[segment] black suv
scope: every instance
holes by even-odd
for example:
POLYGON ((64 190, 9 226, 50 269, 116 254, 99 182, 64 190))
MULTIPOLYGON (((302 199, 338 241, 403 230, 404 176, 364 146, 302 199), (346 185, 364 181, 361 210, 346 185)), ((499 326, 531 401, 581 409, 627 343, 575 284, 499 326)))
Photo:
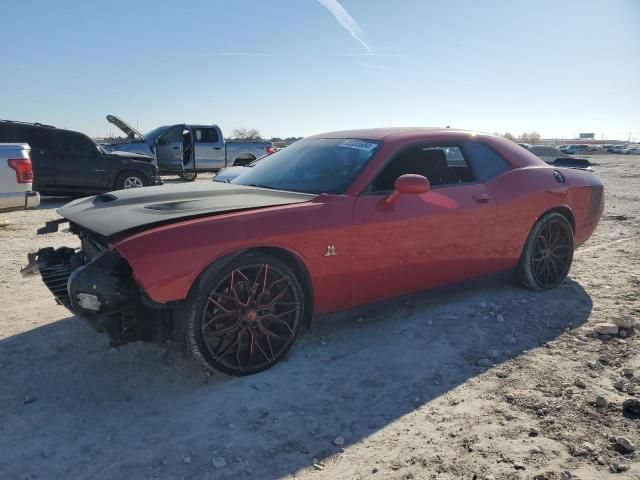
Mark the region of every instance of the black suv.
POLYGON ((0 120, 0 143, 28 143, 31 149, 30 154, 34 175, 33 189, 43 194, 93 194, 114 190, 162 184, 152 158, 144 155, 125 152, 108 153, 87 136, 78 132, 60 129, 48 125, 0 120))

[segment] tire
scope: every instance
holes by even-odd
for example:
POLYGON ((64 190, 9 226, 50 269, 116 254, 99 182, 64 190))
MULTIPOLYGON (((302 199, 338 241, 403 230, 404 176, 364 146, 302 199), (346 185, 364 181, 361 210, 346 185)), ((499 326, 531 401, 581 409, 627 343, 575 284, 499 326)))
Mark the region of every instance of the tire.
POLYGON ((182 326, 186 343, 194 358, 208 369, 238 376, 250 375, 268 369, 284 358, 298 338, 308 306, 305 291, 293 270, 283 261, 275 257, 260 253, 246 253, 235 258, 218 268, 214 265, 205 272, 190 294, 182 311, 184 316, 176 323, 182 326))
POLYGON ((196 180, 198 174, 196 171, 190 170, 186 170, 188 171, 183 171, 179 173, 180 178, 181 178, 186 181, 191 182, 196 180))
POLYGON ((135 188, 140 188, 148 185, 149 184, 148 180, 145 175, 135 171, 126 171, 118 175, 115 184, 115 190, 119 190, 135 188))
POLYGON ((562 283, 568 274, 572 263, 574 248, 574 239, 572 227, 567 219, 559 213, 553 212, 544 216, 535 224, 530 233, 526 243, 516 271, 519 283, 526 288, 536 291, 548 290, 556 287, 562 283))

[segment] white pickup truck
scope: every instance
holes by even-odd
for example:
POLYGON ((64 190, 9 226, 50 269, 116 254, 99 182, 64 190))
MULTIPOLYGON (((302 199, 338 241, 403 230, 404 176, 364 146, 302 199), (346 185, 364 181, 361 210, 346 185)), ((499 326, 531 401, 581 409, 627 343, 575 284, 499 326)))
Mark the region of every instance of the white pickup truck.
POLYGON ((186 180, 194 180, 198 172, 216 171, 231 166, 246 165, 258 158, 274 152, 273 143, 266 141, 225 141, 220 128, 216 125, 175 124, 159 127, 143 135, 121 119, 113 115, 107 115, 107 121, 122 130, 127 136, 127 142, 111 145, 109 151, 114 152, 124 151, 146 155, 154 158, 161 174, 177 174, 186 180))
POLYGON ((36 208, 40 202, 40 197, 38 192, 32 191, 33 171, 29 154, 30 149, 28 144, 20 143, 0 143, 0 212, 36 208))

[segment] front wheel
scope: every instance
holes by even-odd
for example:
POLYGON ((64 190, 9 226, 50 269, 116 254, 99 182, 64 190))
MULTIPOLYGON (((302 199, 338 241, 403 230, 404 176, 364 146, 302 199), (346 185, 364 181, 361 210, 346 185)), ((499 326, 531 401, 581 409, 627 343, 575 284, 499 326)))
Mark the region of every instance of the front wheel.
POLYGON ((115 184, 115 189, 119 190, 136 188, 140 188, 148 185, 148 181, 146 177, 142 174, 138 172, 132 171, 121 173, 117 178, 115 184))
POLYGON ((194 357, 209 369, 215 369, 231 375, 249 375, 269 368, 284 358, 297 339, 305 313, 306 301, 303 288, 295 273, 286 263, 272 256, 258 253, 248 253, 239 256, 219 269, 211 268, 200 283, 199 290, 191 295, 185 310, 184 326, 187 343, 194 357))
POLYGON ((569 222, 563 215, 553 212, 542 217, 534 226, 526 242, 523 253, 517 268, 517 277, 521 284, 527 288, 538 291, 551 289, 561 284, 568 274, 572 263, 574 248, 574 239, 572 227, 569 222))

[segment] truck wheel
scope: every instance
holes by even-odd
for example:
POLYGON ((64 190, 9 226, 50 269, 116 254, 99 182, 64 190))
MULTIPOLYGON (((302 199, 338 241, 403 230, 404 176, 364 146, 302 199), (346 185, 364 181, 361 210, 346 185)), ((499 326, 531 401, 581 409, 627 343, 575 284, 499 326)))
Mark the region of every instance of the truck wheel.
POLYGON ((148 181, 145 175, 138 172, 132 171, 127 171, 120 174, 117 178, 115 184, 115 189, 117 190, 137 188, 140 188, 148 185, 148 181))
POLYGON ((180 172, 179 176, 184 180, 189 182, 194 181, 197 177, 197 171, 188 170, 180 172))
POLYGON ((247 375, 266 370, 284 358, 297 339, 305 316, 307 302, 301 282, 288 264, 275 257, 260 253, 244 253, 218 269, 209 270, 200 283, 197 291, 192 292, 183 309, 181 321, 186 342, 194 357, 208 369, 214 369, 232 375, 247 375))
POLYGON ((233 165, 234 166, 245 166, 252 162, 252 161, 256 159, 252 157, 248 158, 238 158, 234 160, 233 165))

